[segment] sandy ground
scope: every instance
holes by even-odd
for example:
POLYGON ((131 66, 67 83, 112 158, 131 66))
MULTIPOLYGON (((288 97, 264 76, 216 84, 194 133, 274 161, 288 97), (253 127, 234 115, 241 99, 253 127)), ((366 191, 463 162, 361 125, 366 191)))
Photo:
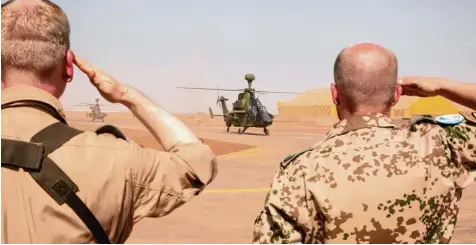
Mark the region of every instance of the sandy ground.
MULTIPOLYGON (((329 119, 324 126, 316 126, 315 122, 294 123, 287 121, 277 122, 270 127, 270 136, 265 136, 261 129, 248 129, 247 134, 237 135, 237 129, 233 128, 227 133, 221 119, 210 120, 205 114, 179 116, 219 155, 219 173, 217 177, 204 193, 190 201, 167 216, 156 219, 144 219, 137 223, 127 243, 250 243, 251 239, 253 222, 257 214, 262 207, 267 189, 280 161, 289 154, 309 146, 321 139, 329 126, 329 119)), ((472 185, 464 192, 457 227, 451 243, 476 243, 476 185, 472 185)), ((122 128, 128 137, 146 146, 157 148, 159 146, 138 121, 128 114, 108 116, 105 122, 122 128)), ((81 113, 67 113, 69 122, 74 126, 87 130, 92 130, 105 123, 100 122, 92 122, 81 113)))

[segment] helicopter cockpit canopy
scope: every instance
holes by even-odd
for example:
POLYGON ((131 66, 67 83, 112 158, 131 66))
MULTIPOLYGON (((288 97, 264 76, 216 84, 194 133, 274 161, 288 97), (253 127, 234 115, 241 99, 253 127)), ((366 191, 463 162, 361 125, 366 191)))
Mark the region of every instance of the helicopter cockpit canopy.
POLYGON ((233 105, 233 109, 236 110, 240 110, 244 108, 243 102, 244 94, 245 93, 239 93, 238 98, 232 105, 233 105))

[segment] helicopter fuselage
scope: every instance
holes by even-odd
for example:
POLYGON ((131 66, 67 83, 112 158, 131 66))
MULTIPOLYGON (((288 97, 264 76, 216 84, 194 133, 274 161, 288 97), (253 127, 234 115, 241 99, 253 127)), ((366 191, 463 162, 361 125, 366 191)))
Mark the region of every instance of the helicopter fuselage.
POLYGON ((99 105, 92 105, 94 106, 90 106, 91 112, 86 113, 87 116, 92 118, 92 121, 95 121, 97 119, 104 121, 104 118, 108 115, 105 113, 101 112, 99 105))
POLYGON ((233 104, 233 110, 229 112, 226 102, 228 99, 222 96, 220 96, 218 101, 220 104, 223 114, 222 115, 228 131, 230 127, 243 127, 243 131, 239 130, 239 134, 243 133, 246 129, 251 127, 256 128, 263 128, 266 134, 269 134, 267 127, 271 126, 273 122, 273 115, 267 112, 266 107, 262 105, 259 99, 255 98, 253 94, 248 93, 240 93, 237 100, 233 104))
POLYGON ((230 127, 243 127, 243 130, 239 129, 237 133, 242 134, 248 127, 263 128, 266 135, 269 135, 269 131, 267 127, 271 126, 273 122, 274 116, 267 111, 265 106, 262 105, 258 98, 255 97, 255 93, 265 94, 270 93, 293 94, 305 94, 307 93, 284 92, 262 91, 252 88, 252 83, 255 79, 254 74, 246 74, 245 79, 249 86, 243 90, 239 89, 221 89, 218 87, 217 89, 211 88, 185 87, 176 87, 182 89, 207 90, 218 90, 218 96, 217 103, 220 103, 223 115, 214 115, 212 109, 209 108, 211 119, 215 116, 222 116, 227 128, 228 133, 230 127), (238 98, 232 105, 232 109, 230 112, 226 104, 227 99, 220 95, 220 90, 225 91, 243 91, 238 94, 238 98))

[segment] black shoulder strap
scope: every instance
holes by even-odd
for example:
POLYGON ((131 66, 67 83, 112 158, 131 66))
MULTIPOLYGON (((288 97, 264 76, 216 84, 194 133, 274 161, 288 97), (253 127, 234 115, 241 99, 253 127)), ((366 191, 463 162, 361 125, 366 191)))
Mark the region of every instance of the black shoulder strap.
POLYGON ((14 166, 23 168, 30 173, 33 178, 59 205, 66 203, 80 218, 84 222, 91 232, 97 243, 107 244, 111 243, 106 233, 99 222, 94 215, 80 198, 75 194, 79 189, 75 183, 47 156, 72 138, 83 132, 73 128, 63 123, 59 122, 51 125, 42 130, 33 136, 30 143, 4 139, 2 139, 2 166, 14 166))
POLYGON ((111 134, 115 136, 117 138, 123 139, 123 140, 127 141, 127 139, 123 132, 121 131, 117 128, 112 125, 106 125, 102 126, 97 129, 96 129, 95 133, 99 135, 100 134, 111 134))
POLYGON ((44 111, 52 116, 61 122, 65 124, 67 124, 66 120, 62 117, 60 113, 52 106, 44 102, 33 100, 19 100, 21 101, 16 101, 4 104, 2 104, 1 109, 20 107, 28 107, 44 111))

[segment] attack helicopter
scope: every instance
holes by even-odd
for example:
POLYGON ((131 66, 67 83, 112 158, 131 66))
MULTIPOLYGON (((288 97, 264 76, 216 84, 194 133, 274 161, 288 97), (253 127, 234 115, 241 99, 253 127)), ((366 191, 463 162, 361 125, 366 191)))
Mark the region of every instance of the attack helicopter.
POLYGON ((238 134, 243 134, 249 127, 262 128, 266 136, 270 134, 268 127, 272 125, 274 117, 271 113, 269 113, 265 107, 256 96, 256 94, 278 93, 285 94, 311 94, 309 93, 285 92, 262 91, 252 88, 252 83, 255 79, 255 74, 246 74, 245 79, 248 84, 248 88, 242 89, 230 89, 210 88, 186 87, 175 87, 181 89, 208 90, 218 90, 218 95, 216 103, 220 105, 223 115, 218 115, 214 114, 210 106, 209 108, 209 112, 212 119, 217 116, 223 117, 226 126, 226 130, 228 133, 231 127, 238 127, 238 134), (229 99, 219 94, 220 89, 222 91, 242 91, 238 96, 237 100, 232 105, 232 109, 230 112, 226 103, 229 99))
POLYGON ((107 113, 102 112, 101 110, 101 106, 105 107, 110 106, 114 106, 112 105, 103 105, 99 104, 99 98, 95 98, 96 103, 81 103, 74 106, 88 106, 91 111, 86 113, 86 116, 89 117, 94 121, 97 119, 102 121, 103 122, 105 121, 103 120, 107 117, 107 113))

